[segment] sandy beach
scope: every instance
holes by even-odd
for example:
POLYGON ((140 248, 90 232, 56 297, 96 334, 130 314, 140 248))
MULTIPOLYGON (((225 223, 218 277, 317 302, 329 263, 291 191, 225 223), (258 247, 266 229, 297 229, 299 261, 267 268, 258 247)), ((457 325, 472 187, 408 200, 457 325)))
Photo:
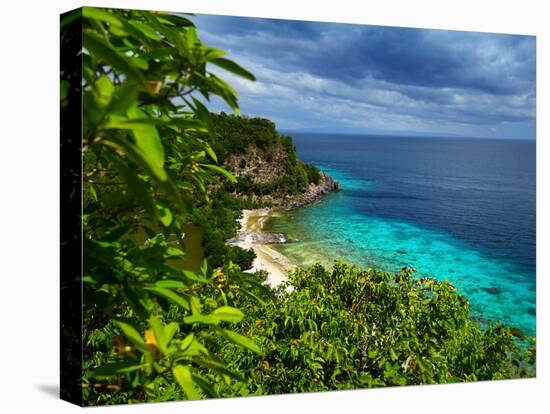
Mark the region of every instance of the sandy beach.
POLYGON ((243 210, 243 216, 239 221, 240 227, 237 233, 237 236, 231 243, 245 249, 253 249, 257 256, 253 263, 252 268, 246 271, 252 273, 261 270, 265 270, 268 274, 267 283, 274 288, 287 280, 288 275, 288 271, 294 267, 285 256, 269 246, 265 242, 265 238, 261 237, 262 232, 264 225, 269 218, 276 214, 273 209, 263 208, 265 209, 243 210))

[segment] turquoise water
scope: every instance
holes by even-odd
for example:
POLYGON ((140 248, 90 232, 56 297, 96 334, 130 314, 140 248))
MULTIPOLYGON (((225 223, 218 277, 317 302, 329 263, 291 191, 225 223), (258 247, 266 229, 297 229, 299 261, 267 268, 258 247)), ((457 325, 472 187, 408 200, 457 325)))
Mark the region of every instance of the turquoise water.
POLYGON ((482 321, 495 320, 520 329, 528 335, 535 335, 536 327, 535 285, 534 270, 516 260, 510 260, 497 249, 491 249, 466 241, 450 232, 416 223, 411 220, 402 220, 384 216, 383 211, 373 214, 364 207, 370 198, 362 197, 358 202, 357 193, 375 194, 380 192, 378 180, 353 175, 344 168, 317 164, 339 182, 343 190, 325 197, 314 205, 285 213, 273 219, 270 225, 272 230, 287 233, 290 242, 276 247, 292 261, 300 266, 307 266, 317 262, 327 265, 338 259, 366 267, 372 267, 393 272, 405 266, 416 267, 419 276, 431 276, 441 280, 446 279, 454 283, 469 300, 474 317, 482 321))

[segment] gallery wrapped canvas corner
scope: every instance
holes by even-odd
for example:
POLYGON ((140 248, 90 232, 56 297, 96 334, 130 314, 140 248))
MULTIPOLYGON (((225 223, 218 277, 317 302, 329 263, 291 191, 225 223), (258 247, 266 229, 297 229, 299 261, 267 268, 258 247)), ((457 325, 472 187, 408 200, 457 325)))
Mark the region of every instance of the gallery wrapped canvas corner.
POLYGON ((266 395, 525 378, 536 376, 536 97, 534 36, 305 21, 84 7, 61 15, 60 109, 61 119, 61 397, 76 404, 89 406, 266 395))

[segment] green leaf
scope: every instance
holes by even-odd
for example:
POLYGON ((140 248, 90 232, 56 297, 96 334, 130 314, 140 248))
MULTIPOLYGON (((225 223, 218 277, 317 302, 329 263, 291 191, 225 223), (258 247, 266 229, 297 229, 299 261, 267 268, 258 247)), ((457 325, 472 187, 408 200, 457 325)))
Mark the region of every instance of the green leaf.
POLYGON ((130 228, 130 224, 125 224, 127 225, 123 225, 116 227, 112 228, 103 238, 102 242, 108 242, 112 243, 115 242, 125 235, 130 228))
POLYGON ((235 379, 239 381, 244 381, 244 379, 241 375, 236 372, 231 370, 227 366, 220 362, 216 361, 212 359, 200 358, 202 359, 195 359, 194 362, 207 368, 209 368, 223 375, 226 375, 235 379))
POLYGON ((175 203, 176 207, 184 211, 190 211, 192 208, 189 198, 183 198, 178 188, 166 173, 164 169, 156 171, 152 170, 150 162, 146 159, 145 154, 141 151, 126 137, 115 134, 111 134, 109 137, 110 140, 102 140, 101 143, 114 148, 118 151, 125 152, 129 158, 144 169, 146 173, 157 179, 161 188, 175 203))
POLYGON ((143 22, 135 20, 130 20, 129 19, 128 24, 138 30, 146 36, 151 39, 157 41, 161 40, 161 38, 153 27, 143 22))
POLYGON ((168 257, 181 257, 185 255, 185 253, 180 249, 176 247, 172 246, 168 246, 166 250, 165 256, 168 257))
POLYGON ((221 329, 220 332, 225 338, 234 343, 259 355, 263 355, 263 354, 259 347, 250 339, 244 336, 230 330, 221 329))
POLYGON ((161 280, 155 282, 155 286, 157 287, 169 289, 181 289, 188 288, 188 286, 183 282, 179 280, 161 280))
POLYGON ((173 322, 167 325, 163 325, 159 318, 153 315, 150 320, 150 325, 155 335, 157 341, 157 345, 159 349, 163 354, 167 353, 169 344, 175 334, 179 330, 179 326, 177 323, 173 322))
POLYGON ((188 399, 193 400, 201 398, 199 393, 198 393, 192 380, 192 376, 189 367, 181 365, 177 365, 172 370, 175 378, 177 382, 180 386, 188 399))
POLYGON ((185 38, 186 46, 187 50, 193 50, 196 46, 200 44, 200 41, 197 34, 195 27, 191 26, 188 26, 185 32, 185 38))
POLYGON ((200 314, 202 309, 202 305, 199 298, 198 297, 193 295, 193 296, 190 297, 191 311, 193 315, 200 314))
POLYGON ((98 195, 94 185, 91 184, 88 186, 90 193, 96 202, 99 201, 98 195))
POLYGON ((210 315, 194 314, 196 315, 186 316, 184 319, 184 323, 186 324, 201 323, 207 325, 217 325, 220 323, 220 319, 211 315, 210 315))
POLYGON ((219 394, 218 393, 215 389, 212 383, 207 380, 201 376, 200 376, 196 374, 192 374, 192 378, 195 383, 206 393, 208 397, 213 398, 219 398, 219 394))
POLYGON ((221 174, 223 175, 233 183, 237 183, 237 178, 232 174, 228 171, 216 165, 210 164, 201 164, 199 165, 203 167, 211 170, 221 174))
POLYGON ((218 161, 217 156, 214 151, 208 143, 204 141, 201 142, 201 143, 204 147, 205 150, 212 159, 217 163, 218 161))
POLYGON ((179 26, 185 27, 194 25, 192 21, 179 14, 175 13, 172 13, 164 15, 164 19, 169 21, 179 26))
POLYGON ((416 360, 417 362, 417 364, 420 369, 421 372, 425 372, 429 369, 428 368, 426 364, 421 357, 416 360))
POLYGON ((67 99, 68 94, 70 85, 68 81, 64 80, 61 80, 60 83, 60 100, 63 101, 66 99, 67 99))
MULTIPOLYGON (((124 117, 112 115, 105 127, 109 129, 119 129, 123 128, 130 129, 136 142, 135 146, 128 138, 114 135, 108 137, 112 140, 104 143, 108 145, 112 142, 125 151, 132 160, 141 166, 149 173, 155 177, 163 184, 167 186, 170 182, 164 167, 164 152, 158 132, 154 126, 149 124, 125 122, 123 121, 124 117)), ((128 112, 134 115, 142 114, 142 111, 135 107, 128 112)))
POLYGON ((195 313, 192 315, 184 318, 184 323, 189 324, 196 323, 200 323, 210 325, 218 325, 221 321, 225 322, 236 323, 242 320, 244 314, 238 309, 228 306, 223 306, 206 315, 199 314, 195 308, 195 313))
MULTIPOLYGON (((166 181, 167 177, 164 167, 164 150, 157 130, 153 125, 141 124, 134 124, 131 128, 137 147, 141 152, 144 158, 149 165, 151 170, 157 177, 160 181, 166 181)), ((128 112, 128 118, 144 118, 145 114, 138 107, 133 107, 128 112)))
POLYGON ((137 348, 143 352, 148 352, 148 349, 142 337, 139 333, 134 327, 127 323, 119 320, 115 320, 114 323, 121 329, 123 333, 137 348))
POLYGON ((173 217, 172 213, 169 208, 166 207, 159 204, 156 205, 159 218, 161 222, 165 227, 169 227, 172 223, 173 221, 173 217))
POLYGON ((138 92, 138 88, 136 82, 126 82, 116 89, 107 112, 107 113, 112 114, 116 114, 125 115, 132 106, 134 106, 137 100, 138 92))
POLYGON ((256 80, 255 76, 250 72, 245 69, 236 63, 228 59, 220 57, 209 59, 209 62, 226 70, 232 73, 245 78, 252 81, 256 80))
POLYGON ((140 57, 143 59, 149 60, 158 59, 165 59, 165 58, 173 56, 174 54, 178 55, 177 54, 173 47, 166 47, 162 48, 158 47, 160 48, 155 48, 155 49, 141 55, 140 57))
POLYGON ((137 118, 113 117, 108 121, 108 126, 112 128, 131 129, 135 127, 139 127, 145 125, 160 126, 178 128, 200 132, 206 132, 207 130, 202 124, 201 122, 193 119, 188 119, 180 117, 173 117, 169 119, 163 118, 147 118, 149 117, 137 118))
POLYGON ((138 81, 141 83, 146 84, 146 79, 134 64, 131 58, 119 52, 114 48, 96 35, 84 30, 83 35, 83 45, 90 54, 95 57, 100 59, 105 64, 111 66, 122 73, 123 73, 130 79, 138 81))
POLYGON ((218 58, 223 56, 226 55, 226 52, 222 50, 205 46, 203 44, 203 47, 206 51, 205 55, 204 53, 204 58, 208 61, 214 59, 214 58, 218 58))
POLYGON ((185 337, 180 346, 180 351, 184 352, 187 350, 194 340, 194 334, 192 333, 185 337))
POLYGON ((179 31, 176 31, 166 25, 161 23, 157 17, 151 13, 145 12, 141 14, 148 23, 158 32, 165 36, 169 40, 173 42, 175 37, 179 34, 179 31))
POLYGON ((194 97, 191 97, 193 102, 195 106, 193 106, 189 101, 185 100, 188 105, 193 111, 196 115, 204 124, 207 128, 209 133, 213 136, 215 135, 215 129, 210 113, 204 104, 199 100, 194 97))
POLYGON ((133 169, 129 168, 127 164, 117 155, 107 153, 106 156, 113 165, 113 166, 121 176, 128 186, 132 195, 145 209, 152 217, 156 216, 156 211, 153 200, 146 184, 141 180, 133 169))
POLYGON ((188 301, 180 295, 168 289, 159 287, 146 287, 144 289, 158 296, 163 297, 175 303, 185 309, 190 311, 190 306, 188 301))
POLYGON ((212 92, 218 95, 232 108, 235 113, 239 114, 238 97, 237 93, 230 85, 220 78, 212 74, 206 78, 208 85, 212 90, 212 92))
POLYGON ((250 298, 259 303, 260 305, 265 306, 267 303, 255 294, 250 291, 250 290, 240 287, 239 286, 239 291, 250 298))
POLYGON ((210 314, 222 321, 233 323, 237 323, 241 321, 244 315, 239 309, 233 307, 227 306, 223 306, 216 309, 210 314))
POLYGON ((212 283, 208 279, 203 276, 187 270, 182 270, 184 277, 190 281, 195 282, 206 284, 212 283))
MULTIPOLYGON (((209 355, 207 348, 194 337, 191 333, 183 342, 180 347, 180 355, 185 358, 197 356, 205 356, 209 355)), ((180 359, 177 357, 176 362, 180 359)))
POLYGON ((115 89, 113 83, 109 77, 103 74, 94 84, 94 98, 96 102, 99 107, 104 108, 108 106, 113 96, 115 89))
POLYGON ((88 283, 95 284, 99 282, 94 278, 95 277, 90 276, 86 276, 82 277, 82 282, 84 283, 88 283))
POLYGON ((92 373, 93 377, 98 378, 103 377, 107 377, 124 374, 139 370, 148 366, 148 363, 144 364, 137 364, 132 361, 123 361, 125 362, 110 363, 96 369, 92 373))

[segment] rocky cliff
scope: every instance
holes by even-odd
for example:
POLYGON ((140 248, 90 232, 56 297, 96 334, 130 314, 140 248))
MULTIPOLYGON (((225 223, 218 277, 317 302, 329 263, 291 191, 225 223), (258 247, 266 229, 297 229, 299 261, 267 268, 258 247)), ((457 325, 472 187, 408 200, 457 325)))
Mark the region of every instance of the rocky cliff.
POLYGON ((232 154, 227 157, 224 161, 224 167, 231 171, 236 176, 242 178, 249 178, 253 184, 269 184, 274 182, 287 174, 287 168, 288 154, 285 148, 279 143, 275 143, 264 149, 252 144, 247 147, 246 151, 232 154))
POLYGON ((321 172, 321 177, 318 184, 310 183, 305 191, 296 195, 293 197, 285 201, 282 207, 285 209, 292 209, 304 206, 313 203, 326 194, 330 192, 339 190, 339 183, 334 180, 331 176, 321 172))
POLYGON ((237 184, 223 185, 223 190, 243 200, 245 208, 273 207, 288 209, 299 207, 313 202, 323 195, 338 188, 338 183, 315 167, 300 160, 290 136, 282 135, 276 130, 274 123, 266 119, 222 114, 212 116, 218 135, 205 137, 210 143, 223 167, 232 172, 237 178, 237 184))
MULTIPOLYGON (((329 175, 317 170, 316 182, 310 181, 303 168, 304 164, 299 160, 293 161, 301 167, 288 169, 292 165, 289 160, 292 156, 285 147, 277 143, 265 149, 261 149, 254 145, 249 146, 246 151, 238 154, 231 154, 224 162, 224 167, 233 173, 240 181, 243 188, 247 189, 245 183, 250 183, 252 191, 245 191, 253 201, 262 200, 266 205, 283 209, 293 209, 313 203, 326 194, 339 189, 339 184, 329 175), (296 186, 295 191, 285 191, 285 185, 293 181, 298 181, 295 176, 306 174, 303 179, 303 187, 296 186)), ((311 169, 316 167, 307 166, 311 169)))

